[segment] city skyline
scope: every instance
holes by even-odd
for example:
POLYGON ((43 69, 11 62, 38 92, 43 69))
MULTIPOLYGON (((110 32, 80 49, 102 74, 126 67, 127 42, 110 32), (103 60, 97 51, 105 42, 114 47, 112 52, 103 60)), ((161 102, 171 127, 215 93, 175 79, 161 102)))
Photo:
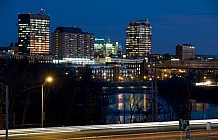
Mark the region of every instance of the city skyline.
POLYGON ((45 13, 51 15, 51 32, 53 32, 57 26, 74 26, 81 27, 85 31, 94 33, 95 37, 102 37, 106 38, 108 36, 113 40, 121 43, 124 48, 125 46, 125 30, 131 20, 144 20, 148 18, 152 27, 152 53, 166 53, 175 54, 175 49, 177 44, 193 44, 196 48, 196 54, 217 54, 218 38, 218 12, 217 8, 218 4, 217 0, 194 0, 190 1, 186 0, 182 1, 178 1, 168 0, 164 2, 160 0, 155 0, 151 1, 147 0, 138 0, 134 2, 130 0, 122 1, 117 1, 113 0, 104 2, 99 0, 87 1, 81 1, 77 0, 73 1, 67 0, 60 1, 56 0, 51 1, 47 0, 48 1, 39 0, 34 2, 26 0, 19 0, 14 1, 10 0, 6 1, 0 1, 1 6, 2 20, 0 24, 1 31, 0 36, 0 46, 7 46, 12 42, 17 42, 17 13, 26 13, 31 12, 35 14, 39 13, 41 8, 45 8, 45 13))

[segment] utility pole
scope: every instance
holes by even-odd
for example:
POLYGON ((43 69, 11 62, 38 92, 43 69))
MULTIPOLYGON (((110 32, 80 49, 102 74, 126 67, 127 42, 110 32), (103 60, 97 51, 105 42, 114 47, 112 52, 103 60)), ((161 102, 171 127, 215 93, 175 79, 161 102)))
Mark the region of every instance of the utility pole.
POLYGON ((9 103, 9 99, 8 101, 9 95, 9 89, 8 85, 4 85, 4 84, 0 82, 0 86, 4 91, 5 89, 6 95, 6 140, 8 140, 8 117, 9 103))
POLYGON ((9 93, 9 88, 7 84, 6 87, 6 140, 8 140, 8 117, 9 103, 8 99, 9 93))
POLYGON ((43 87, 44 89, 44 84, 42 84, 41 87, 41 125, 42 129, 44 126, 43 122, 44 124, 44 93, 43 89, 44 91, 43 87))
POLYGON ((157 76, 156 72, 158 71, 156 71, 157 59, 155 55, 155 66, 154 73, 155 71, 154 78, 154 88, 155 86, 154 92, 154 96, 155 100, 154 98, 155 102, 155 115, 154 113, 155 117, 154 115, 155 119, 154 117, 155 121, 158 121, 158 113, 157 100, 158 100, 157 97, 157 76))
POLYGON ((153 75, 152 73, 153 76, 152 81, 151 85, 152 83, 152 90, 153 104, 153 108, 152 106, 153 110, 152 112, 153 120, 154 121, 158 121, 158 114, 157 99, 158 101, 157 96, 157 76, 156 72, 157 74, 156 68, 157 62, 157 58, 158 57, 155 56, 151 57, 151 59, 153 68, 152 69, 153 73, 152 71, 153 75))

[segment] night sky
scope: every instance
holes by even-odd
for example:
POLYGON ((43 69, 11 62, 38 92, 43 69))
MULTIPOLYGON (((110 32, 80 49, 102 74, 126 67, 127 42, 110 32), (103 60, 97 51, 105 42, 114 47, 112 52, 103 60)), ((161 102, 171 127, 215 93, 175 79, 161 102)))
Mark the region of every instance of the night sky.
POLYGON ((178 44, 194 44, 196 47, 196 54, 214 54, 218 55, 218 0, 0 0, 0 13, 1 11, 0 20, 0 46, 8 46, 10 42, 17 42, 17 13, 26 13, 31 12, 37 14, 41 8, 44 8, 46 14, 50 14, 51 18, 51 32, 53 32, 57 26, 76 26, 81 27, 83 31, 94 33, 96 37, 105 37, 109 36, 112 41, 119 41, 125 48, 125 30, 131 20, 143 20, 148 18, 152 26, 153 40, 153 48, 152 53, 166 53, 175 54, 175 46, 178 44))

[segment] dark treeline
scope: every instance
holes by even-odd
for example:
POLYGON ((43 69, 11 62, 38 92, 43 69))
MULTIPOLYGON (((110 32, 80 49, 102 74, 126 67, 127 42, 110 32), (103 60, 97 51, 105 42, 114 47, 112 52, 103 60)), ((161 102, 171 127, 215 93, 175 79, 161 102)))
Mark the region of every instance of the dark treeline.
MULTIPOLYGON (((0 59, 0 82, 4 83, 4 84, 9 86, 9 128, 35 127, 39 127, 41 122, 41 86, 47 76, 52 76, 54 79, 52 83, 47 83, 44 87, 44 104, 45 120, 44 122, 45 126, 87 125, 94 124, 104 124, 104 114, 102 108, 103 103, 102 98, 99 94, 102 88, 102 83, 93 79, 91 69, 87 66, 78 73, 69 68, 58 66, 58 65, 42 63, 29 63, 27 59, 22 60, 6 59, 0 59)), ((5 91, 0 88, 0 127, 2 130, 5 126, 5 91)))
POLYGON ((186 79, 173 77, 170 79, 159 83, 159 87, 158 89, 160 93, 159 96, 160 96, 165 100, 165 104, 162 108, 161 111, 165 111, 162 113, 168 114, 168 116, 167 120, 173 120, 186 119, 190 119, 191 115, 190 100, 191 99, 192 85, 190 81, 186 79))
MULTIPOLYGON (((162 113, 168 114, 168 116, 167 120, 189 119, 191 119, 192 104, 191 101, 194 100, 197 102, 206 103, 212 103, 216 104, 218 103, 218 99, 216 94, 218 93, 218 88, 215 86, 195 86, 196 81, 202 81, 200 78, 204 76, 198 74, 200 73, 198 70, 198 73, 194 72, 191 72, 187 74, 185 78, 171 77, 173 78, 163 81, 162 81, 158 84, 159 86, 158 91, 159 89, 159 96, 160 96, 165 100, 165 104, 161 106, 161 109, 162 113)), ((215 82, 217 79, 217 75, 210 75, 210 77, 208 76, 209 78, 214 80, 215 82)))

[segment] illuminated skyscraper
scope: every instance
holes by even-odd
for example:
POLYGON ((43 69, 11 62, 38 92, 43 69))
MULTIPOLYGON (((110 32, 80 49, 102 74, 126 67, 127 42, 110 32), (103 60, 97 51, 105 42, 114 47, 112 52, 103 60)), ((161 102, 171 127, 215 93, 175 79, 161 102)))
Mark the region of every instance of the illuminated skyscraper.
POLYGON ((50 16, 48 15, 44 15, 43 12, 45 10, 41 9, 41 13, 39 14, 34 14, 30 13, 26 14, 18 14, 18 44, 19 52, 20 54, 31 55, 46 55, 50 54, 50 16))
POLYGON ((138 22, 134 21, 130 23, 126 30, 126 57, 129 58, 142 58, 151 54, 152 46, 152 29, 150 24, 148 20, 144 21, 142 21, 138 22))

